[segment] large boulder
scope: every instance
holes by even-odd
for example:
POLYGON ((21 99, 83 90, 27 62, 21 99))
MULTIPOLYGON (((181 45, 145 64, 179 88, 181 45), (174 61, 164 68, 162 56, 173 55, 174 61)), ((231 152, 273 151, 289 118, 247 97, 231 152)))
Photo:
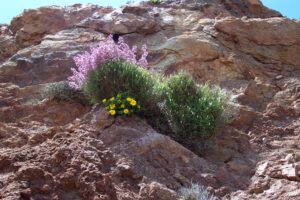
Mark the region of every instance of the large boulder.
POLYGON ((111 12, 112 8, 106 8, 90 5, 84 6, 80 4, 75 4, 75 5, 64 8, 54 6, 50 7, 43 7, 37 10, 35 9, 31 9, 25 10, 23 14, 13 19, 9 27, 11 31, 15 34, 17 44, 21 47, 25 47, 29 46, 33 44, 39 44, 45 35, 55 33, 64 29, 71 28, 82 20, 98 12, 103 13, 111 12))
POLYGON ((25 86, 34 84, 49 83, 65 80, 71 73, 70 67, 74 65, 73 56, 86 50, 88 50, 88 46, 94 43, 98 40, 105 39, 104 35, 95 31, 88 31, 84 29, 69 29, 58 32, 54 35, 49 35, 45 37, 41 44, 24 48, 18 52, 13 56, 1 65, 0 70, 1 75, 0 78, 0 82, 12 82, 18 84, 16 85, 25 86))
POLYGON ((34 10, 28 10, 13 20, 10 25, 0 25, 0 199, 92 199, 97 200, 134 199, 173 200, 179 198, 176 193, 179 188, 189 186, 191 182, 206 186, 210 192, 223 199, 296 199, 299 195, 299 179, 300 87, 300 48, 300 21, 283 18, 278 12, 267 9, 259 0, 182 0, 170 1, 166 0, 157 5, 147 2, 129 4, 118 9, 100 7, 93 5, 76 5, 64 7, 45 7, 34 10), (138 45, 147 44, 149 51, 149 70, 168 75, 183 70, 188 70, 198 83, 207 82, 217 84, 230 92, 234 104, 228 115, 234 118, 226 126, 218 128, 215 135, 205 146, 205 151, 189 150, 169 137, 154 130, 143 120, 136 117, 115 120, 107 115, 100 107, 84 105, 78 102, 64 102, 50 101, 44 97, 44 90, 49 84, 64 80, 71 74, 70 68, 74 66, 73 56, 89 49, 89 47, 106 38, 108 34, 117 34, 123 36, 128 45, 138 45))

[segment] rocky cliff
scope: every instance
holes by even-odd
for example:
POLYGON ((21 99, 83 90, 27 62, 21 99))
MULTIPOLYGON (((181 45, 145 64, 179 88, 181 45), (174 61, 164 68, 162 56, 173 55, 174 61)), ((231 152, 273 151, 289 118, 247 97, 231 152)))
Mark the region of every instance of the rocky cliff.
POLYGON ((0 198, 8 200, 23 199, 94 199, 109 200, 120 199, 169 200, 178 199, 176 190, 193 182, 201 184, 218 197, 224 199, 300 199, 300 25, 300 21, 285 18, 279 13, 263 6, 259 0, 166 0, 156 6, 148 2, 126 5, 119 9, 89 5, 75 5, 67 7, 45 7, 35 10, 26 10, 22 15, 15 17, 9 25, 0 25, 0 198), (154 131, 146 122, 137 118, 119 119, 115 122, 100 109, 74 102, 63 102, 49 101, 43 97, 44 88, 51 83, 65 80, 71 73, 70 68, 74 66, 73 56, 87 49, 91 45, 106 38, 108 34, 121 34, 127 43, 140 45, 147 43, 150 53, 148 58, 150 69, 168 75, 182 69, 189 71, 199 83, 208 82, 219 85, 231 92, 237 112, 233 121, 219 130, 215 137, 201 157, 188 150, 168 137, 154 131))

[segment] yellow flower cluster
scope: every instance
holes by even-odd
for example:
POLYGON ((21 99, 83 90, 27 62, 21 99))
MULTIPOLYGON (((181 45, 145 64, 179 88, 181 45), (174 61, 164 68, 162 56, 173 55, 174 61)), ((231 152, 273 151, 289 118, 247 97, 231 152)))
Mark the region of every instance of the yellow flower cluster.
POLYGON ((137 103, 136 100, 133 99, 129 97, 125 99, 130 103, 131 106, 136 106, 137 103))
POLYGON ((108 112, 112 115, 115 115, 116 113, 116 111, 115 110, 111 110, 108 112))
POLYGON ((131 97, 121 93, 116 96, 117 97, 112 97, 108 99, 102 99, 102 103, 105 105, 105 109, 108 111, 111 116, 122 115, 128 115, 134 112, 140 111, 141 107, 134 98, 131 97))

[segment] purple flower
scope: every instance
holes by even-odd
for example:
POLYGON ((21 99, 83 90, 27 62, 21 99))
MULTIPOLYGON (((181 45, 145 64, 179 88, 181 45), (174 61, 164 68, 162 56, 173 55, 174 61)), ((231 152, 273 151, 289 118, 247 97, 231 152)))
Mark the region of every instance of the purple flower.
POLYGON ((93 70, 99 65, 107 62, 113 60, 123 60, 132 64, 138 65, 142 67, 147 67, 148 63, 146 58, 148 54, 146 45, 143 45, 142 49, 142 53, 141 57, 137 60, 137 49, 136 45, 131 48, 124 42, 123 38, 119 38, 119 42, 116 44, 113 39, 111 34, 106 41, 102 41, 98 43, 95 47, 91 47, 89 52, 85 52, 74 57, 75 65, 76 63, 77 68, 71 68, 73 74, 68 78, 69 86, 75 89, 80 89, 83 85, 88 77, 89 73, 93 70))

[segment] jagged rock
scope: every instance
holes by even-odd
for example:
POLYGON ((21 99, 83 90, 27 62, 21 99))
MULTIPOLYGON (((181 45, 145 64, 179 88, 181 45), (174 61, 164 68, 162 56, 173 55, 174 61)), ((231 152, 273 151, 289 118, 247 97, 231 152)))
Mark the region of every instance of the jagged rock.
POLYGON ((98 16, 90 18, 88 18, 84 20, 80 23, 77 25, 80 27, 86 28, 90 28, 97 31, 108 34, 128 34, 132 33, 149 34, 156 32, 160 30, 160 28, 154 18, 148 15, 149 16, 139 16, 129 13, 122 13, 119 11, 114 11, 116 12, 112 12, 100 17, 98 16))
POLYGON ((15 42, 15 38, 13 36, 5 34, 0 34, 0 64, 7 58, 11 56, 17 51, 18 47, 16 43, 15 42))
POLYGON ((0 30, 0 64, 19 50, 25 47, 32 45, 39 44, 42 40, 45 35, 55 33, 64 29, 72 28, 73 27, 82 20, 97 13, 102 13, 102 14, 111 12, 114 9, 107 7, 100 7, 93 5, 88 5, 84 6, 80 4, 76 4, 74 5, 63 8, 54 6, 50 7, 44 7, 37 10, 31 9, 25 10, 23 14, 14 18, 9 26, 5 25, 1 25, 0 30))
POLYGON ((133 199, 177 199, 176 191, 183 186, 189 186, 191 182, 207 186, 209 191, 224 199, 297 199, 300 194, 299 169, 300 153, 299 148, 300 120, 300 21, 283 18, 278 12, 267 9, 259 0, 196 0, 164 1, 158 5, 147 2, 127 5, 119 9, 107 8, 90 5, 76 5, 64 7, 46 7, 35 10, 27 10, 21 15, 13 19, 10 25, 0 25, 0 199, 98 199, 102 200, 133 199), (44 99, 43 92, 49 83, 65 80, 71 73, 70 68, 74 66, 73 56, 86 50, 90 46, 105 38, 109 34, 121 34, 128 44, 141 46, 145 42, 149 49, 149 70, 169 75, 183 69, 189 71, 199 83, 208 82, 217 84, 231 92, 236 104, 230 114, 234 116, 233 120, 227 125, 218 129, 216 134, 205 147, 205 151, 193 153, 167 136, 162 135, 154 130, 144 121, 135 117, 115 120, 96 106, 92 107, 75 102, 57 102, 44 99))
POLYGON ((113 10, 109 8, 104 8, 91 5, 83 6, 79 4, 75 4, 74 6, 71 6, 64 9, 64 8, 52 6, 53 7, 43 7, 38 10, 28 9, 30 10, 25 10, 23 14, 19 16, 14 18, 11 23, 10 27, 9 27, 16 36, 16 40, 17 44, 21 47, 26 47, 31 45, 40 43, 42 39, 46 34, 50 34, 55 33, 64 29, 70 28, 84 19, 88 17, 97 12, 105 13, 113 10))
POLYGON ((281 14, 275 11, 265 8, 259 0, 247 0, 243 1, 237 0, 224 0, 226 1, 218 0, 164 0, 159 6, 165 7, 182 8, 193 10, 199 10, 203 12, 210 12, 210 17, 215 16, 223 17, 232 15, 233 16, 241 17, 245 16, 262 18, 275 17, 281 16, 281 14))
POLYGON ((141 200, 145 199, 146 200, 153 200, 160 199, 165 200, 178 199, 177 193, 160 184, 156 182, 152 182, 151 184, 147 185, 142 185, 141 188, 140 192, 141 200))
POLYGON ((21 86, 25 86, 33 84, 37 84, 61 81, 66 79, 71 73, 70 66, 74 65, 73 56, 87 49, 89 45, 97 40, 100 40, 104 38, 103 34, 93 31, 88 31, 78 28, 80 29, 70 29, 61 31, 53 35, 49 35, 38 45, 27 47, 18 52, 0 67, 0 82, 7 82, 9 81, 21 86))
POLYGON ((218 21, 215 25, 216 29, 220 32, 225 34, 234 40, 236 42, 232 44, 236 46, 238 45, 241 51, 247 54, 251 55, 260 62, 271 65, 282 64, 291 65, 298 67, 300 63, 300 59, 298 55, 299 49, 299 44, 300 32, 299 34, 300 23, 286 18, 255 19, 245 19, 226 18, 218 21))

